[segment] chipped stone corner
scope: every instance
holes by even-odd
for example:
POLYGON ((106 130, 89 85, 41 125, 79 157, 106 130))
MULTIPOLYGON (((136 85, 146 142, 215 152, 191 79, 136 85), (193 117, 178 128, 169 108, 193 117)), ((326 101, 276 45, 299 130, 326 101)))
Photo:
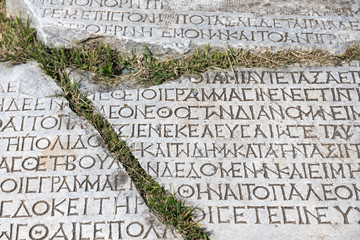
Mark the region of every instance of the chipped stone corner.
POLYGON ((49 77, 41 70, 36 62, 31 62, 27 64, 13 65, 8 62, 0 63, 0 78, 7 79, 13 79, 19 83, 19 89, 22 94, 31 96, 36 97, 55 97, 63 93, 59 86, 49 77))

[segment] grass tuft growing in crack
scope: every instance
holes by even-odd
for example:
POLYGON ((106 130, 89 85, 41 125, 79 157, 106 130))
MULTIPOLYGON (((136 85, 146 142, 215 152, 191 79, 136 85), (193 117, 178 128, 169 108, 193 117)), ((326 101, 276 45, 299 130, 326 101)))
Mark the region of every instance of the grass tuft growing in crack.
POLYGON ((185 204, 185 202, 178 199, 173 195, 169 193, 144 171, 137 159, 133 155, 125 142, 121 140, 111 126, 101 114, 95 111, 91 102, 79 89, 76 83, 72 83, 66 72, 59 72, 56 79, 59 83, 71 105, 72 109, 77 113, 87 118, 100 133, 115 158, 121 162, 130 176, 134 184, 151 210, 166 223, 176 228, 185 238, 190 240, 201 239, 209 239, 209 233, 199 226, 194 220, 196 216, 195 209, 185 204))

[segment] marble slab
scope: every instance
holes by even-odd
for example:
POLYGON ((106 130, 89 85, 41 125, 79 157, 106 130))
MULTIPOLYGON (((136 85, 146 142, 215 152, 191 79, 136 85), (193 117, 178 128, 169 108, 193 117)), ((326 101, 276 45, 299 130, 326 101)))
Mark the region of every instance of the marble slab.
POLYGON ((115 160, 106 148, 99 134, 90 123, 74 114, 69 107, 69 103, 61 96, 62 92, 52 79, 46 76, 35 63, 11 66, 7 63, 0 63, 0 239, 16 240, 25 239, 37 240, 44 239, 90 240, 101 239, 182 239, 174 230, 161 223, 148 208, 121 164, 115 160))
POLYGON ((207 72, 198 77, 192 76, 183 76, 179 80, 153 87, 140 89, 122 88, 109 92, 96 92, 89 97, 112 125, 122 139, 126 140, 144 169, 171 192, 194 206, 198 206, 199 220, 212 234, 212 240, 242 239, 358 239, 360 235, 360 70, 358 62, 355 66, 331 67, 294 67, 273 69, 255 68, 240 68, 229 71, 207 72))
POLYGON ((335 53, 342 53, 347 47, 360 43, 360 1, 340 0, 331 1, 323 0, 310 1, 280 0, 275 1, 261 0, 257 1, 243 0, 216 0, 211 1, 199 0, 195 1, 189 0, 7 0, 8 16, 18 16, 20 11, 24 19, 29 15, 33 25, 37 29, 38 37, 49 46, 68 46, 91 43, 108 43, 113 47, 126 52, 139 52, 144 50, 143 44, 148 46, 155 56, 180 55, 207 44, 219 48, 228 48, 228 47, 263 50, 303 50, 320 49, 335 53))

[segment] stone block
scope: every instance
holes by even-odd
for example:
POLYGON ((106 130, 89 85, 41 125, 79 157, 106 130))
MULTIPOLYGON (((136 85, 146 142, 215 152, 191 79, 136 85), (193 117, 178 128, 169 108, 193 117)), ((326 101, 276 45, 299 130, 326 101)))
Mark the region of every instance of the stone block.
POLYGON ((0 239, 7 239, 120 239, 182 239, 174 230, 161 223, 148 208, 119 161, 115 160, 105 146, 100 135, 91 124, 71 111, 68 101, 58 95, 63 91, 33 63, 15 66, 11 66, 6 63, 0 63, 0 70, 0 239))
POLYGON ((293 67, 273 69, 257 68, 239 68, 230 71, 207 72, 198 77, 183 76, 179 80, 148 88, 138 89, 120 89, 110 92, 97 92, 89 97, 112 125, 122 139, 126 140, 144 169, 171 192, 194 206, 198 206, 199 220, 213 233, 212 238, 218 240, 241 239, 357 239, 360 235, 360 163, 360 72, 359 63, 341 67, 293 67))
POLYGON ((194 49, 208 44, 218 48, 234 48, 255 49, 260 51, 269 50, 303 50, 320 49, 335 53, 342 53, 348 46, 360 43, 360 3, 356 1, 334 1, 320 0, 312 1, 308 0, 299 2, 295 0, 283 1, 218 0, 214 1, 202 0, 193 1, 189 0, 7 0, 8 16, 17 16, 21 10, 23 18, 29 15, 33 25, 38 31, 38 37, 49 46, 70 46, 97 42, 109 44, 113 47, 126 52, 140 52, 144 50, 143 44, 148 46, 153 53, 158 56, 181 55, 194 49))

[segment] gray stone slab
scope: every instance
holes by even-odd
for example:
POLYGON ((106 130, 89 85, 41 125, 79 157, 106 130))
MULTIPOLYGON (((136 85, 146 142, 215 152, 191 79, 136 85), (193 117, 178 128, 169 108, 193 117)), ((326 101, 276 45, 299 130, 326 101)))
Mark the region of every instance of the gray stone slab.
POLYGON ((33 63, 25 65, 11 66, 1 62, 0 70, 0 239, 106 239, 179 239, 179 235, 175 236, 172 230, 162 224, 149 210, 133 185, 127 173, 106 149, 99 134, 89 123, 72 112, 66 100, 58 95, 63 91, 33 63))
POLYGON ((360 42, 360 4, 357 0, 350 1, 336 0, 331 2, 326 0, 307 1, 277 1, 221 0, 211 1, 199 0, 195 1, 187 0, 7 0, 8 16, 17 16, 21 10, 23 18, 28 14, 38 31, 38 35, 47 45, 60 46, 68 46, 76 44, 96 41, 108 43, 123 51, 142 51, 144 44, 150 47, 155 55, 183 54, 197 47, 208 44, 221 48, 231 47, 262 50, 313 49, 322 49, 327 51, 341 53, 346 47, 360 42))
POLYGON ((195 206, 199 206, 199 220, 213 233, 212 240, 244 239, 358 239, 360 235, 360 88, 360 66, 356 65, 339 67, 293 67, 285 69, 237 69, 227 72, 207 72, 198 77, 183 77, 176 81, 145 89, 119 89, 115 91, 95 94, 89 97, 103 113, 122 138, 126 140, 145 170, 170 191, 195 206))

